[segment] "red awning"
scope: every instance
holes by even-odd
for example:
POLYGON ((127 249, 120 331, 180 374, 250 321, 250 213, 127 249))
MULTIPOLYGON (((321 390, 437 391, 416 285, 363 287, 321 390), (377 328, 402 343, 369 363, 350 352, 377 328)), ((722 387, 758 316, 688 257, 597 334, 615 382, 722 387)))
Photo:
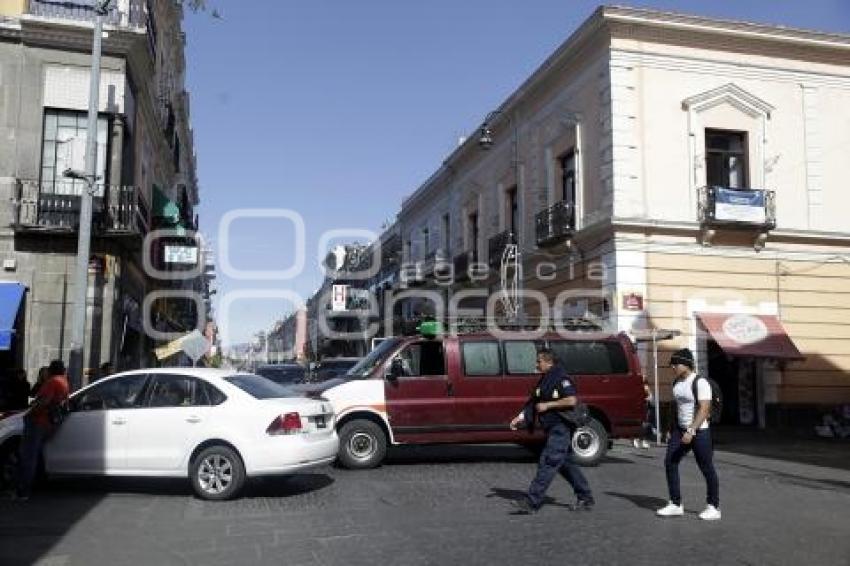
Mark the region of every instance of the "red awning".
POLYGON ((805 359, 790 339, 778 318, 771 315, 697 313, 695 315, 727 355, 792 360, 800 360, 805 359))

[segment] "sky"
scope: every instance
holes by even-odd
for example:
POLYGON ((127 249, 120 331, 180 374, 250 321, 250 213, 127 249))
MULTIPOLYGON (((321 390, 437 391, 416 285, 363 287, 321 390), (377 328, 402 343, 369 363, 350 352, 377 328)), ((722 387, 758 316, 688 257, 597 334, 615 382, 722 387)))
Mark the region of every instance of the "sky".
MULTIPOLYGON (((207 0, 222 16, 187 13, 184 25, 187 35, 187 78, 198 165, 201 228, 218 253, 216 315, 225 343, 245 342, 286 315, 300 296, 305 302, 322 282, 319 243, 330 229, 350 231, 327 242, 358 240, 353 230, 380 232, 383 223, 394 218, 404 197, 415 191, 456 147, 459 137, 471 134, 489 111, 498 107, 596 8, 599 2, 580 0, 356 0, 207 0), (272 280, 255 271, 278 271, 272 280), (304 239, 298 238, 297 224, 303 224, 304 239)), ((850 34, 850 0, 713 0, 709 2, 658 0, 619 2, 626 5, 850 34)))

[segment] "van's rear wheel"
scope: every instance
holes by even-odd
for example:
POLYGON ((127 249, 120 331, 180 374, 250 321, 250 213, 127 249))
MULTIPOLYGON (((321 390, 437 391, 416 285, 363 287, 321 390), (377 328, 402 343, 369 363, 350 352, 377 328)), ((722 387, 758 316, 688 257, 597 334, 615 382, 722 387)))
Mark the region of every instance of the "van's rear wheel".
POLYGON ((591 417, 587 424, 576 429, 572 438, 572 447, 574 454, 574 460, 579 464, 583 466, 593 466, 598 465, 607 452, 609 443, 608 434, 604 426, 597 420, 591 417))
POLYGON ((387 436, 379 425, 369 420, 359 419, 345 423, 339 430, 340 446, 338 456, 338 461, 341 466, 350 469, 361 469, 374 468, 382 462, 386 454, 387 446, 387 436))

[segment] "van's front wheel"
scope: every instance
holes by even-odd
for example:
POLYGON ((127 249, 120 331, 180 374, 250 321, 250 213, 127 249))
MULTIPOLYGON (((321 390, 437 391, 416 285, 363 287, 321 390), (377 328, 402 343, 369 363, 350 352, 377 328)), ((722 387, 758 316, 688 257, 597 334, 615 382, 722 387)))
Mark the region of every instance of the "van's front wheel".
POLYGON ((363 419, 357 419, 346 423, 339 429, 340 446, 338 457, 339 465, 349 469, 361 469, 374 468, 382 462, 386 454, 387 446, 387 436, 379 425, 369 420, 363 419))
POLYGON ((609 443, 608 434, 605 428, 599 421, 594 418, 590 418, 586 425, 576 429, 572 437, 572 447, 574 454, 574 460, 579 464, 583 466, 593 466, 598 465, 607 452, 609 443))

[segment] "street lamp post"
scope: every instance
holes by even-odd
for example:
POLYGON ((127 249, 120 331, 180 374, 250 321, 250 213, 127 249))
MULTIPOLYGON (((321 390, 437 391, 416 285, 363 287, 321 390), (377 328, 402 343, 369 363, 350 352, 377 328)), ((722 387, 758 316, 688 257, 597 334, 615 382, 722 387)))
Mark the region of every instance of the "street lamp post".
POLYGON ((94 23, 86 147, 85 172, 73 171, 66 171, 65 176, 82 179, 85 183, 81 196, 78 245, 74 278, 74 293, 70 351, 69 358, 69 374, 71 390, 78 389, 82 385, 87 302, 88 278, 92 216, 92 196, 96 189, 97 127, 99 104, 101 49, 103 28, 103 18, 108 12, 111 0, 98 0, 94 5, 95 18, 94 23))

